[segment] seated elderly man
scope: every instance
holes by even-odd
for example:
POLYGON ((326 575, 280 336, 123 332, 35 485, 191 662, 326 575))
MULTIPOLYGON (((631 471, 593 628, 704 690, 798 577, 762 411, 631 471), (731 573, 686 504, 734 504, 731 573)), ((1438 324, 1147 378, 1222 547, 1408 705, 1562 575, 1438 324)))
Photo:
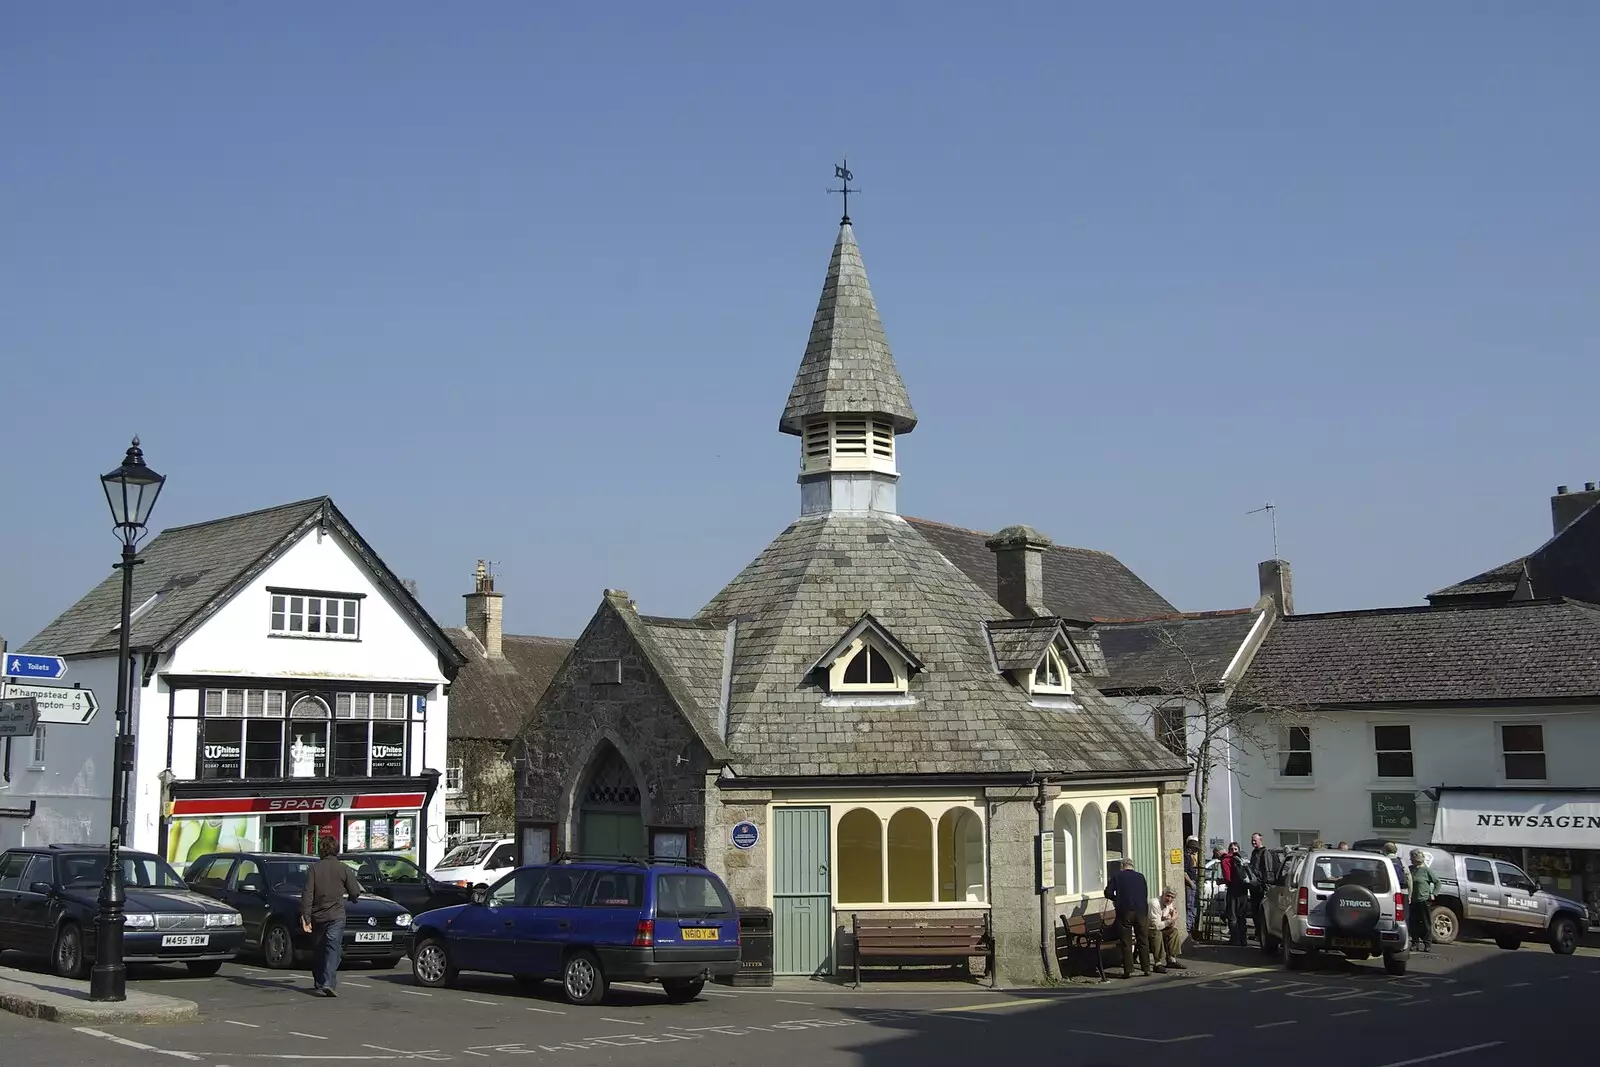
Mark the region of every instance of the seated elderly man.
POLYGON ((1180 934, 1177 922, 1177 907, 1173 890, 1166 887, 1158 901, 1151 901, 1151 914, 1156 934, 1157 963, 1171 969, 1186 970, 1186 966, 1179 960, 1180 934))

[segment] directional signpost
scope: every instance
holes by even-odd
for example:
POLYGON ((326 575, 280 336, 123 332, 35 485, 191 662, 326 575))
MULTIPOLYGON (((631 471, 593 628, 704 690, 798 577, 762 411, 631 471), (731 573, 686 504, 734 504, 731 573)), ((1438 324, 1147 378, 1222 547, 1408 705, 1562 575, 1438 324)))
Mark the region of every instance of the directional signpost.
POLYGON ((0 699, 0 737, 18 737, 31 736, 37 727, 39 715, 35 700, 30 697, 0 699))
POLYGON ((98 703, 93 690, 12 682, 2 687, 5 698, 24 698, 36 701, 39 721, 47 724, 86 725, 92 720, 98 709, 98 703))
POLYGON ((41 681, 53 681, 61 678, 67 673, 67 663, 62 657, 19 653, 7 653, 4 657, 4 665, 3 674, 7 677, 41 681))

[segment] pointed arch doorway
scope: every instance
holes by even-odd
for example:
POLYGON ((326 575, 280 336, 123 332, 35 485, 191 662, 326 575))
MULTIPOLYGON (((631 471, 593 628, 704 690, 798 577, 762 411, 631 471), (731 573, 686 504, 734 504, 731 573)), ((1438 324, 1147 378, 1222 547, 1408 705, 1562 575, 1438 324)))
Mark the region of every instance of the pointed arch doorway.
POLYGON ((579 851, 584 854, 644 856, 646 851, 641 789, 628 763, 614 745, 602 743, 579 797, 579 851))

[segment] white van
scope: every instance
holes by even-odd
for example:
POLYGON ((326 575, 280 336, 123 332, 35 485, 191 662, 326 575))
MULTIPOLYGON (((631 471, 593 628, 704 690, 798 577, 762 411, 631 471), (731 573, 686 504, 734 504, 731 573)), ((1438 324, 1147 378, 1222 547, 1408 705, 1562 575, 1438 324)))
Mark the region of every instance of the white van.
POLYGON ((511 838, 487 838, 460 843, 450 850, 429 873, 435 880, 464 888, 486 887, 517 865, 516 841, 511 838))

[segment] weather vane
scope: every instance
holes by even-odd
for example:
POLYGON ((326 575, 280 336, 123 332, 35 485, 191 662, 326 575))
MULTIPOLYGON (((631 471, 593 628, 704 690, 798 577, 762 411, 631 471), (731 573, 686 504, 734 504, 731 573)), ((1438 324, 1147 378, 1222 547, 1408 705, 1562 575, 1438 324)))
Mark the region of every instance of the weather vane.
POLYGON ((841 187, 836 189, 828 189, 827 193, 841 193, 843 200, 843 211, 842 224, 851 222, 848 211, 848 197, 851 192, 860 192, 859 188, 851 188, 848 183, 853 179, 853 174, 848 168, 848 162, 846 158, 840 165, 835 165, 835 177, 841 181, 841 187))

